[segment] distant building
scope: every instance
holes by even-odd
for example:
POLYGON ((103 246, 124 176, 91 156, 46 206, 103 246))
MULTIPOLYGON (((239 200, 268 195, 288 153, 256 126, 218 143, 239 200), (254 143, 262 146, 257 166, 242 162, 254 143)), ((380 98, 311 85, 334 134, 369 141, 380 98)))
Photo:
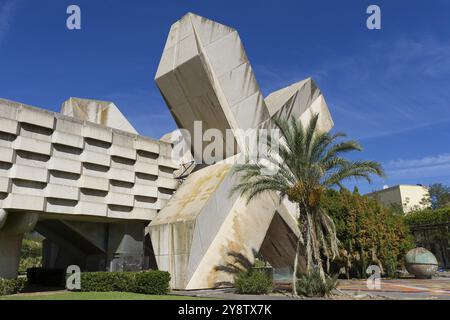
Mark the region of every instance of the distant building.
POLYGON ((380 202, 386 205, 390 205, 394 204, 401 205, 404 213, 410 212, 416 209, 425 209, 427 206, 425 199, 429 199, 429 195, 428 188, 421 185, 398 185, 390 187, 377 191, 367 194, 367 196, 374 198, 380 202))

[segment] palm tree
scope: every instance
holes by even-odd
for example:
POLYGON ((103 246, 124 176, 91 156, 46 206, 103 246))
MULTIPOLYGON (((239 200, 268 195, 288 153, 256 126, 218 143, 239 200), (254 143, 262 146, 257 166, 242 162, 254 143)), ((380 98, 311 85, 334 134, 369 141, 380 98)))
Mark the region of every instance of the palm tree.
POLYGON ((291 120, 278 118, 274 120, 275 125, 279 130, 281 138, 279 143, 277 153, 273 151, 271 137, 267 138, 268 155, 262 160, 252 161, 247 160, 244 164, 235 164, 231 173, 239 176, 238 182, 232 189, 230 194, 239 193, 246 197, 247 203, 259 195, 266 192, 278 192, 281 201, 286 198, 297 205, 300 234, 297 245, 294 263, 293 284, 293 292, 297 296, 296 287, 299 251, 301 247, 306 260, 306 271, 309 275, 313 268, 317 268, 323 280, 325 279, 322 257, 326 258, 328 269, 330 259, 333 260, 338 254, 338 241, 333 220, 320 206, 321 195, 327 188, 342 187, 343 180, 351 178, 371 181, 370 175, 384 176, 383 169, 379 163, 372 161, 353 161, 345 159, 342 155, 352 151, 362 151, 362 147, 354 140, 338 142, 338 139, 345 137, 343 133, 332 134, 316 130, 319 116, 315 114, 311 119, 307 127, 303 127, 300 121, 292 117, 291 120))

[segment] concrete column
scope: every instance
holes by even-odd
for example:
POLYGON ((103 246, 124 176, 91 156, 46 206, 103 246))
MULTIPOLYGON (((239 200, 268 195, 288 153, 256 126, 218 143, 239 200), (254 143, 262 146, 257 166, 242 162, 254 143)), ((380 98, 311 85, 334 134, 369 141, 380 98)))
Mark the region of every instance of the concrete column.
POLYGON ((20 258, 21 245, 24 233, 32 230, 34 227, 38 219, 38 215, 34 213, 30 213, 8 212, 0 208, 0 278, 12 279, 17 277, 18 269, 20 258))

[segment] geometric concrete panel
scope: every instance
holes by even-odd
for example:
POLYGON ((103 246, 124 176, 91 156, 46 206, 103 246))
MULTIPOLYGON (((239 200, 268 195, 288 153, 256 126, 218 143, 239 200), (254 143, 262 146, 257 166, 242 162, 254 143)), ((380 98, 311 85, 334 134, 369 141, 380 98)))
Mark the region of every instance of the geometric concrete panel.
POLYGON ((271 117, 276 118, 288 118, 293 117, 300 121, 305 127, 314 113, 319 113, 318 128, 319 131, 328 132, 333 126, 333 122, 326 103, 320 90, 312 79, 308 78, 272 93, 265 98, 266 105, 268 106, 271 117))
MULTIPOLYGON (((217 283, 233 281, 233 276, 216 268, 229 262, 229 253, 238 252, 253 262, 256 252, 262 254, 266 261, 277 267, 292 268, 299 231, 296 219, 297 213, 296 206, 287 200, 280 202, 277 194, 271 193, 247 203, 246 199, 238 195, 229 198, 229 192, 236 182, 236 178, 229 173, 234 159, 230 158, 223 161, 218 160, 210 166, 197 166, 186 178, 172 197, 148 227, 158 268, 169 271, 172 275, 171 286, 177 289, 196 289, 213 288, 217 283)), ((194 121, 202 121, 202 134, 209 128, 219 129, 225 138, 225 129, 270 129, 275 127, 273 118, 297 118, 305 126, 315 113, 319 113, 318 131, 329 131, 333 124, 328 108, 320 90, 310 78, 299 82, 270 94, 267 98, 263 98, 238 34, 234 29, 190 13, 172 25, 161 59, 155 79, 168 107, 180 129, 187 129, 194 136, 194 121)), ((240 132, 233 132, 238 148, 224 145, 227 157, 244 151, 244 138, 240 132)), ((176 141, 174 133, 161 138, 170 142, 176 141)), ((159 187, 164 176, 161 172, 157 181, 159 187)), ((199 159, 198 150, 193 149, 195 160, 199 159)), ((304 260, 299 259, 301 267, 304 260)))
MULTIPOLYGON (((171 287, 177 289, 196 289, 211 288, 221 282, 232 280, 232 275, 216 270, 216 267, 227 263, 230 252, 240 252, 253 261, 255 253, 259 251, 276 212, 281 210, 277 196, 273 195, 261 197, 247 205, 246 199, 237 195, 229 197, 229 191, 236 181, 230 173, 231 165, 226 163, 219 163, 199 170, 189 175, 168 203, 150 224, 148 228, 152 241, 158 268, 169 271, 172 276, 171 287)), ((295 226, 295 221, 288 213, 288 218, 295 226)))
POLYGON ((13 210, 27 210, 38 211, 43 215, 49 213, 51 217, 59 218, 63 215, 79 215, 78 219, 86 219, 90 216, 108 218, 108 212, 113 219, 150 221, 169 199, 179 185, 173 176, 173 171, 179 168, 179 164, 170 158, 172 151, 171 144, 87 121, 81 116, 82 110, 86 111, 87 115, 99 117, 103 123, 118 122, 119 113, 113 105, 94 102, 74 100, 67 104, 65 110, 71 110, 78 114, 79 119, 10 101, 0 99, 0 200, 0 207, 13 210), (91 108, 98 108, 99 113, 91 113, 91 108))
POLYGON ((114 103, 106 101, 76 98, 71 97, 62 104, 61 109, 61 113, 74 118, 99 124, 105 126, 118 129, 136 134, 138 133, 120 111, 114 103))
MULTIPOLYGON (((155 80, 178 126, 188 130, 194 138, 194 121, 202 121, 202 133, 207 129, 213 128, 221 131, 225 137, 225 129, 245 129, 249 128, 247 115, 251 114, 253 124, 257 125, 267 120, 269 115, 251 67, 237 31, 229 27, 196 15, 189 13, 172 25, 156 75, 155 80)), ((228 146, 224 142, 224 152, 230 156, 236 154, 233 144, 228 146)), ((235 132, 235 138, 239 148, 243 147, 243 138, 235 132)), ((196 158, 202 156, 196 153, 196 158)))

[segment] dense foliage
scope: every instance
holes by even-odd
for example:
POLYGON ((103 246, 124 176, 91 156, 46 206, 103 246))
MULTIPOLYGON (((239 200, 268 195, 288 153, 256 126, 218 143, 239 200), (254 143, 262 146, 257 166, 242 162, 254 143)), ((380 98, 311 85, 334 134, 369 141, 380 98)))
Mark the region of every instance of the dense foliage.
POLYGON ((412 212, 405 216, 405 220, 410 226, 429 225, 436 225, 441 224, 450 223, 450 207, 445 207, 447 208, 443 208, 435 210, 428 209, 419 211, 412 212))
POLYGON ((239 273, 235 278, 235 284, 236 292, 240 294, 268 294, 272 289, 272 285, 273 285, 271 277, 264 271, 251 270, 249 271, 244 271, 239 273))
POLYGON ((8 295, 15 294, 20 292, 24 289, 26 282, 26 278, 10 279, 4 279, 0 278, 0 296, 4 295, 8 295))
POLYGON ((24 274, 28 268, 37 267, 41 266, 42 262, 42 240, 28 235, 26 235, 22 242, 21 254, 19 268, 19 273, 24 274))
POLYGON ((450 263, 450 256, 449 252, 450 246, 450 207, 433 210, 429 209, 412 212, 405 216, 405 220, 409 226, 413 234, 416 246, 422 246, 432 251, 438 259, 442 265, 448 266, 450 263))
POLYGON ((169 293, 170 274, 168 272, 155 270, 149 270, 151 271, 139 272, 86 272, 81 274, 81 291, 88 292, 111 292, 113 291, 160 295, 169 293))
POLYGON ((322 279, 320 273, 316 269, 308 274, 301 274, 297 282, 297 290, 300 295, 308 297, 322 297, 329 296, 338 283, 337 276, 333 277, 326 276, 325 282, 322 279))
POLYGON ((343 189, 339 191, 329 190, 322 196, 322 204, 332 217, 336 226, 340 255, 333 263, 335 271, 344 271, 347 277, 367 278, 366 270, 369 265, 379 265, 382 271, 391 277, 403 263, 404 255, 412 246, 412 239, 407 226, 404 221, 403 216, 395 213, 392 209, 383 206, 373 199, 343 189))

